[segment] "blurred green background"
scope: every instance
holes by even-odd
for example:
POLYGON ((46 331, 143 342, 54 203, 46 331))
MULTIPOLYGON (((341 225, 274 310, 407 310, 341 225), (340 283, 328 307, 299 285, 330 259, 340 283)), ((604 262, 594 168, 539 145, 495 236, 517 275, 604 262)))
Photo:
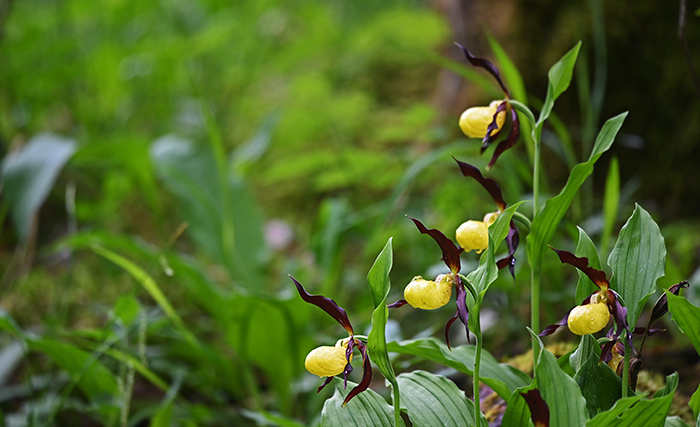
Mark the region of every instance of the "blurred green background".
MULTIPOLYGON (((621 193, 618 228, 639 201, 661 225, 669 252, 666 277, 658 284, 667 287, 685 278, 700 286, 700 182, 696 166, 700 153, 700 90, 698 83, 700 23, 698 2, 689 2, 680 40, 678 4, 583 1, 565 3, 550 1, 324 1, 108 0, 0 0, 0 148, 3 158, 0 251, 3 367, 0 371, 0 409, 8 425, 314 425, 328 391, 316 395, 317 380, 302 370, 305 354, 316 345, 332 345, 343 333, 327 315, 297 299, 287 274, 295 275, 310 291, 332 297, 348 310, 357 331, 366 328, 372 308, 364 277, 389 237, 394 236, 393 300, 413 275, 441 272, 438 248, 418 232, 404 214, 420 218, 426 225, 449 231, 496 208, 483 189, 465 183, 450 156, 484 167, 491 155, 479 156, 479 143, 461 136, 456 120, 464 109, 502 96, 487 74, 466 66, 453 42, 458 40, 478 55, 493 59, 489 37, 498 41, 521 73, 530 105, 536 109, 546 90, 548 68, 579 40, 584 41, 574 81, 554 110, 563 126, 545 132, 546 193, 558 193, 574 161, 586 157, 597 128, 606 118, 630 109, 622 134, 576 203, 558 243, 571 250, 576 223, 600 240, 602 196, 610 160, 619 159, 621 193)), ((528 348, 528 271, 521 261, 515 282, 502 277, 494 288, 490 312, 505 327, 498 335, 487 332, 487 348, 498 356, 513 356, 528 348)), ((529 198, 531 175, 526 138, 491 171, 510 203, 529 198)), ((575 277, 547 258, 544 283, 547 324, 571 302, 575 277)), ((391 338, 440 333, 449 313, 426 313, 418 323, 409 310, 392 312, 391 338)), ((698 305, 700 294, 691 285, 690 299, 698 305)), ((477 264, 476 257, 466 257, 465 270, 477 264)))

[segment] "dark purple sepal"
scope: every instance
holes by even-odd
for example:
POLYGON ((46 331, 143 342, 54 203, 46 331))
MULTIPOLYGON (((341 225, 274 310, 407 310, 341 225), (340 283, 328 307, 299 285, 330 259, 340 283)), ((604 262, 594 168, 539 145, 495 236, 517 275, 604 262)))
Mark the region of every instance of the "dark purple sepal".
POLYGON ((533 389, 521 394, 525 400, 531 412, 531 418, 535 427, 549 427, 550 417, 549 407, 542 397, 538 389, 533 389))
POLYGON ((484 189, 486 189, 493 199, 498 207, 499 212, 505 210, 507 204, 503 198, 501 189, 494 179, 484 177, 480 170, 476 166, 460 161, 453 157, 453 158, 457 163, 462 173, 466 177, 471 177, 480 183, 484 189))
POLYGON ((503 81, 501 77, 500 72, 491 62, 486 59, 474 56, 463 46, 456 42, 454 43, 462 50, 465 55, 467 59, 472 65, 483 68, 496 78, 504 93, 510 99, 510 94, 503 81))
POLYGON ((481 155, 498 137, 503 127, 499 128, 497 119, 499 114, 505 112, 508 106, 507 100, 499 104, 494 115, 492 121, 487 128, 486 134, 483 139, 481 149, 481 155))
POLYGON ((344 388, 348 387, 347 386, 347 380, 349 375, 353 370, 350 360, 350 358, 354 350, 355 343, 355 339, 351 337, 348 343, 346 351, 346 359, 347 363, 345 367, 343 372, 344 388))
POLYGON ((326 378, 322 384, 318 387, 317 392, 318 393, 324 388, 332 381, 334 377, 330 376, 332 377, 326 377, 326 378))
POLYGON ((582 257, 578 257, 570 252, 562 250, 558 250, 550 246, 558 255, 561 262, 569 264, 579 269, 585 274, 602 290, 607 290, 609 287, 609 283, 604 272, 593 268, 589 266, 588 258, 582 257))
POLYGON ((387 307, 390 308, 399 308, 407 304, 407 301, 402 299, 399 300, 391 304, 388 304, 387 307))
POLYGON ((345 399, 342 405, 343 407, 354 397, 360 393, 368 389, 372 379, 372 369, 369 357, 368 357, 366 345, 359 340, 354 339, 355 343, 360 351, 362 355, 363 365, 363 376, 360 382, 357 386, 352 389, 345 399))
POLYGON ((518 247, 519 243, 519 232, 515 224, 512 220, 509 225, 509 230, 508 234, 505 239, 508 249, 508 256, 496 262, 499 270, 505 268, 507 265, 511 274, 515 281, 515 272, 514 270, 516 262, 516 259, 514 255, 518 247))
POLYGON ((336 320, 351 336, 354 332, 346 311, 333 300, 321 295, 310 295, 299 282, 290 275, 289 277, 292 279, 302 299, 308 303, 315 305, 323 310, 336 320))
POLYGON ((567 324, 568 317, 571 310, 569 310, 559 322, 550 325, 545 328, 542 332, 537 335, 540 337, 550 335, 555 332, 558 328, 567 324))
POLYGON ((428 229, 418 220, 409 216, 407 217, 412 220, 422 234, 427 234, 432 237, 442 250, 443 260, 452 273, 457 273, 461 270, 460 254, 460 250, 453 242, 437 229, 428 229))
POLYGON ((499 142, 488 166, 487 165, 487 170, 494 166, 497 160, 503 152, 515 146, 519 140, 520 134, 520 125, 517 113, 516 113, 515 109, 511 109, 511 117, 512 119, 511 128, 508 136, 500 142, 499 142))
MULTIPOLYGON (((668 307, 667 296, 664 292, 659 298, 655 304, 653 308, 648 325, 649 326, 658 320, 665 315, 668 311, 668 307)), ((680 294, 680 290, 688 287, 689 283, 687 281, 683 281, 670 287, 668 290, 670 292, 677 296, 680 294)))
MULTIPOLYGON (((445 332, 444 330, 446 345, 447 345, 449 350, 451 350, 451 347, 449 339, 449 331, 452 325, 459 317, 459 313, 455 311, 455 315, 449 320, 448 321, 445 326, 445 332)), ((469 336, 467 336, 468 340, 469 343, 469 336)))

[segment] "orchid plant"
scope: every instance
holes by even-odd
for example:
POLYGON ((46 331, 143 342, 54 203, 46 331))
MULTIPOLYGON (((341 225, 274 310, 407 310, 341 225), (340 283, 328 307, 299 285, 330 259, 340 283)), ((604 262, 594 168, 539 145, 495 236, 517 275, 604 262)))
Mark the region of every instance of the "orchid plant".
MULTIPOLYGON (((679 375, 668 375, 665 387, 650 397, 635 390, 645 339, 662 331, 651 326, 670 310, 677 325, 700 352, 700 309, 679 295, 688 282, 681 282, 664 292, 654 305, 645 327, 636 326, 650 296, 657 290, 657 280, 664 275, 666 252, 663 236, 650 214, 638 205, 623 228, 608 260, 610 280, 594 244, 582 228, 574 252, 549 247, 574 197, 600 157, 611 147, 628 113, 622 113, 608 120, 602 127, 588 159, 574 167, 564 188, 556 195, 545 200, 540 193, 542 129, 553 111, 554 102, 569 86, 580 46, 580 42, 550 69, 547 93, 538 118, 526 104, 513 98, 499 69, 489 60, 475 56, 466 48, 458 44, 470 64, 489 72, 505 95, 487 106, 467 108, 458 121, 466 137, 481 140, 481 153, 496 145, 486 172, 524 136, 532 148, 532 199, 506 204, 499 184, 475 166, 455 159, 459 173, 483 187, 495 202, 496 210, 485 214, 483 220, 466 220, 454 232, 455 242, 437 228, 428 228, 418 219, 409 217, 420 233, 430 236, 440 248, 446 270, 432 280, 416 275, 404 289, 403 299, 388 305, 393 251, 391 238, 378 257, 367 276, 374 306, 369 336, 356 336, 346 313, 333 299, 311 294, 292 277, 301 299, 317 306, 334 318, 350 334, 332 346, 323 346, 311 351, 305 361, 308 371, 326 379, 318 391, 338 377, 336 394, 325 402, 320 425, 401 426, 408 419, 415 426, 453 425, 458 426, 643 426, 686 425, 684 421, 668 415, 679 375), (531 376, 507 364, 500 364, 484 349, 480 316, 482 304, 491 285, 506 266, 514 280, 518 268, 530 269, 531 323, 528 328, 533 347, 534 370, 531 376), (540 286, 543 259, 555 253, 561 262, 574 267, 581 273, 575 295, 576 305, 558 322, 540 330, 540 286), (420 310, 434 310, 448 305, 454 292, 457 312, 445 322, 444 339, 428 338, 386 343, 385 332, 389 310, 407 305, 420 310), (446 377, 425 371, 395 373, 389 353, 415 355, 473 376, 473 391, 471 399, 446 377), (556 358, 540 340, 565 325, 582 340, 575 350, 556 358), (373 363, 393 389, 391 404, 370 388, 373 363), (483 384, 503 399, 505 412, 490 411, 481 402, 483 384), (362 380, 348 392, 347 387, 355 348, 362 354, 362 380), (449 330, 457 319, 464 325, 468 344, 451 346, 449 330), (521 231, 526 233, 527 267, 516 261, 521 231), (477 269, 464 273, 462 257, 473 256, 472 251, 480 255, 477 269), (524 202, 533 205, 530 217, 517 210, 524 202), (638 351, 634 346, 634 337, 643 336, 638 351), (597 336, 613 318, 611 330, 597 336)), ((700 426, 700 389, 692 396, 690 404, 700 426)))

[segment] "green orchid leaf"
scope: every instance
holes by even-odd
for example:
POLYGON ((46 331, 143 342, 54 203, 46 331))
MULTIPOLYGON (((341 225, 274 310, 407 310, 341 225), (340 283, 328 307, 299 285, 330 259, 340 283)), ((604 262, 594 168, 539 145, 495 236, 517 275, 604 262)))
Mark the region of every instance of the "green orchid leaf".
MULTIPOLYGON (((450 351, 444 343, 434 338, 419 339, 403 341, 399 343, 393 342, 388 343, 388 351, 397 353, 418 356, 457 370, 473 376, 473 368, 476 361, 475 357, 476 351, 475 346, 469 345, 460 346, 450 351)), ((515 389, 530 384, 531 378, 522 372, 509 365, 499 363, 487 350, 482 350, 480 369, 480 380, 492 389, 505 400, 509 399, 515 389)))
POLYGON ((641 206, 636 205, 634 212, 620 231, 618 240, 609 257, 608 262, 612 270, 611 288, 620 294, 628 309, 627 320, 632 329, 635 325, 650 295, 656 291, 656 280, 664 275, 666 251, 664 240, 658 226, 647 212, 641 206))
POLYGON ((666 292, 669 310, 672 314, 672 318, 682 332, 686 335, 693 345, 700 355, 700 309, 689 302, 686 298, 672 294, 671 292, 666 292))
POLYGON ((556 63, 550 69, 548 73, 549 83, 545 101, 537 123, 540 128, 544 122, 550 115, 555 101, 562 93, 568 89, 573 75, 573 71, 581 45, 580 41, 556 63))
POLYGON ((542 397, 549 406, 551 427, 583 426, 589 418, 585 400, 577 383, 560 368, 554 355, 546 349, 539 338, 533 331, 529 330, 533 338, 539 341, 539 353, 536 358, 535 378, 542 397))
POLYGON ((570 364, 574 372, 578 372, 590 357, 594 356, 599 358, 601 353, 600 347, 596 339, 590 334, 581 336, 581 341, 579 345, 569 358, 570 364))
POLYGON ((487 34, 489 44, 496 58, 501 73, 513 97, 524 103, 527 103, 527 92, 521 75, 517 68, 513 62, 502 47, 491 34, 487 34))
POLYGON ((60 172, 76 150, 76 144, 74 140, 64 138, 53 134, 45 133, 32 137, 20 151, 11 153, 4 158, 0 167, 0 180, 3 184, 3 197, 9 208, 11 217, 18 236, 21 242, 26 242, 30 235, 33 221, 36 214, 52 189, 60 172))
MULTIPOLYGON (((466 398, 464 391, 460 390, 452 381, 442 376, 438 376, 425 371, 415 371, 408 373, 403 373, 397 377, 402 391, 402 409, 406 410, 413 425, 418 426, 452 426, 457 427, 469 425, 474 422, 474 402, 466 398)), ((482 425, 488 425, 482 413, 482 425)))
POLYGON ((669 375, 666 379, 666 387, 658 391, 653 399, 645 399, 642 395, 638 395, 626 398, 619 399, 611 409, 600 413, 586 424, 587 427, 635 427, 639 426, 652 427, 663 427, 666 421, 666 417, 671 407, 672 401, 678 382, 678 375, 676 373, 669 375))
POLYGON ((698 387, 691 397, 689 404, 694 414, 698 421, 699 424, 700 422, 700 384, 698 387))
POLYGON ((489 247, 481 256, 478 268, 468 275, 467 279, 473 286, 478 293, 481 299, 490 285, 498 278, 498 269, 495 259, 495 253, 498 249, 500 245, 507 236, 510 222, 516 210, 525 201, 521 201, 509 207, 501 213, 499 215, 494 223, 488 228, 489 236, 489 247))
POLYGON ((515 426, 530 427, 534 426, 531 418, 531 412, 523 394, 535 389, 535 382, 533 381, 530 385, 516 389, 508 400, 508 404, 506 410, 502 419, 501 426, 515 426))
POLYGON ((344 400, 347 395, 357 384, 348 381, 347 388, 343 389, 343 382, 339 377, 332 380, 336 387, 334 395, 325 402, 322 410, 321 419, 321 427, 328 427, 346 426, 369 427, 394 427, 393 409, 382 397, 372 390, 368 389, 359 394, 349 401, 345 407, 342 406, 344 400))
POLYGON ((527 252, 532 266, 540 266, 548 244, 582 184, 592 172, 594 165, 603 153, 610 148, 627 115, 625 112, 606 121, 597 138, 589 160, 574 167, 565 186, 558 195, 548 200, 541 212, 537 213, 533 221, 531 231, 527 238, 527 252))
POLYGON ((586 406, 591 417, 593 417, 603 411, 610 409, 621 396, 621 379, 606 363, 599 363, 599 355, 591 354, 581 368, 579 369, 574 378, 580 389, 583 396, 586 400, 586 406))
POLYGON ((690 425, 688 424, 679 417, 677 416, 670 416, 666 418, 665 422, 664 427, 690 427, 690 425))
MULTIPOLYGON (((578 242, 574 254, 579 257, 583 257, 588 258, 588 265, 592 268, 603 271, 602 266, 598 252, 592 241, 585 231, 581 228, 577 226, 579 233, 578 242)), ((576 290, 576 295, 575 304, 580 304, 586 298, 595 292, 599 290, 598 286, 591 281, 582 271, 577 269, 578 275, 578 280, 576 290)))
POLYGON ((393 264, 393 259, 392 238, 390 238, 376 259, 367 275, 367 279, 369 283, 370 292, 373 302, 375 308, 385 303, 386 298, 390 290, 391 284, 389 278, 389 274, 393 264))

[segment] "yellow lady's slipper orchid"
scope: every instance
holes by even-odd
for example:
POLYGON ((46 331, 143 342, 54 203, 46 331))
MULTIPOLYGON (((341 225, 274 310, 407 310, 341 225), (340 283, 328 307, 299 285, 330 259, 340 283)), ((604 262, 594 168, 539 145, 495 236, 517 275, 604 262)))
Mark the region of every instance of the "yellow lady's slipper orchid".
MULTIPOLYGON (((485 138, 489 125, 493 122, 493 118, 497 111, 498 105, 504 101, 492 101, 488 107, 472 107, 463 112, 459 121, 459 125, 465 135, 471 138, 485 138)), ((497 115, 497 122, 498 128, 495 132, 501 129, 505 123, 506 111, 503 111, 497 115)))
POLYGON ((479 253, 488 248, 488 224, 482 221, 469 220, 461 224, 456 231, 456 239, 459 245, 467 252, 474 250, 479 253))
POLYGON ((414 277, 404 290, 404 298, 412 307, 427 310, 433 310, 445 306, 450 300, 454 280, 451 274, 441 274, 433 281, 426 280, 419 276, 414 277))
POLYGON ((568 315, 567 324, 572 333, 579 335, 584 335, 598 332, 606 326, 610 318, 610 311, 606 302, 598 302, 575 307, 568 315))
MULTIPOLYGON (((317 347, 308 354, 305 360, 305 368, 311 373, 320 377, 332 377, 340 374, 344 372, 346 365, 350 362, 346 358, 347 345, 339 344, 335 346, 325 346, 317 347)), ((352 353, 349 360, 352 361, 352 353)))

